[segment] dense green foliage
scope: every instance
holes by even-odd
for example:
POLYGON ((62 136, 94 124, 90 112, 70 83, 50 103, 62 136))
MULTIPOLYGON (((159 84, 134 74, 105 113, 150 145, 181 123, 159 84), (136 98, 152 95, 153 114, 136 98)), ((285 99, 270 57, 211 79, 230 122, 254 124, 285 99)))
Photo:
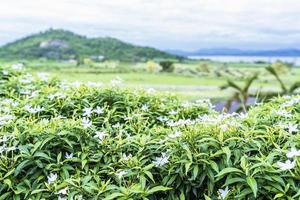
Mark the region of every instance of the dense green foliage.
POLYGON ((156 95, 151 91, 133 91, 117 88, 118 81, 114 80, 111 88, 99 88, 76 83, 68 84, 53 79, 49 79, 42 73, 36 77, 19 70, 20 66, 14 66, 15 70, 9 68, 1 69, 0 76, 1 113, 0 118, 0 199, 158 199, 280 199, 299 199, 300 170, 299 165, 299 146, 300 137, 298 128, 300 108, 300 96, 276 98, 272 102, 252 108, 247 114, 220 114, 215 112, 208 101, 180 102, 174 97, 156 95))
POLYGON ((162 71, 165 72, 173 72, 175 68, 174 65, 175 64, 171 61, 166 61, 168 60, 159 62, 159 64, 162 68, 162 71))
POLYGON ((109 59, 125 61, 144 61, 150 59, 176 59, 180 57, 157 50, 153 48, 136 46, 116 39, 107 37, 103 38, 89 38, 75 34, 71 32, 62 30, 56 30, 50 29, 50 30, 27 37, 6 45, 0 48, 0 58, 5 59, 34 59, 45 58, 59 60, 73 59, 80 60, 85 57, 91 57, 97 60, 99 56, 105 59, 109 59))

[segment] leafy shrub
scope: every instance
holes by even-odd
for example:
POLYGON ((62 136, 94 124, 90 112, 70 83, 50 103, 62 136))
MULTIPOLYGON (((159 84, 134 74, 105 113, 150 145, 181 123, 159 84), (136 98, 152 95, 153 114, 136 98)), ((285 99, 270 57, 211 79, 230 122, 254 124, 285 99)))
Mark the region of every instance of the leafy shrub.
POLYGON ((299 158, 300 138, 298 129, 300 108, 300 96, 275 98, 272 102, 251 109, 248 114, 219 114, 212 110, 210 103, 206 101, 188 102, 181 102, 174 97, 155 95, 150 91, 134 91, 117 88, 99 88, 76 83, 68 84, 52 79, 40 74, 36 77, 21 71, 3 68, 0 73, 1 86, 0 143, 0 199, 152 199, 263 199, 298 199, 300 195, 299 190, 299 158))
POLYGON ((282 74, 286 74, 291 71, 292 65, 292 64, 282 62, 281 60, 278 60, 269 67, 272 67, 277 73, 282 74))
POLYGON ((165 72, 173 72, 174 70, 174 65, 172 64, 175 64, 171 61, 163 61, 159 62, 159 64, 162 68, 162 71, 165 72))
POLYGON ((210 70, 208 64, 204 63, 205 64, 201 64, 196 67, 196 70, 199 72, 210 73, 210 70))

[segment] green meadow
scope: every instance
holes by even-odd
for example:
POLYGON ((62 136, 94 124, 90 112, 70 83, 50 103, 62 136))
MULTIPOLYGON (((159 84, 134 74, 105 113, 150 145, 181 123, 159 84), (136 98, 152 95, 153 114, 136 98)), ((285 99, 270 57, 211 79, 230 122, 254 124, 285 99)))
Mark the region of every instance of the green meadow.
MULTIPOLYGON (((174 62, 174 70, 171 72, 164 72, 160 71, 158 62, 151 61, 147 62, 131 63, 115 61, 95 62, 89 60, 85 63, 79 66, 74 63, 59 61, 40 61, 35 60, 31 61, 24 61, 25 66, 34 73, 41 72, 46 72, 59 79, 72 82, 77 81, 84 83, 91 82, 101 83, 104 85, 109 85, 111 80, 118 78, 122 79, 122 86, 132 88, 143 88, 147 89, 151 88, 164 93, 171 93, 176 95, 183 99, 190 100, 208 98, 214 100, 223 100, 231 96, 233 92, 232 88, 222 90, 221 87, 227 84, 228 80, 236 81, 234 82, 241 86, 245 84, 245 80, 254 73, 258 73, 259 77, 254 82, 250 89, 252 93, 258 95, 263 91, 280 91, 281 87, 275 77, 266 71, 266 67, 271 65, 266 63, 224 63, 207 60, 188 60, 180 62, 174 62), (155 66, 155 69, 151 69, 151 64, 155 66)), ((297 81, 300 71, 297 67, 293 67, 279 75, 285 84, 290 85, 297 81)), ((6 62, 2 61, 3 64, 11 64, 14 62, 6 62)))

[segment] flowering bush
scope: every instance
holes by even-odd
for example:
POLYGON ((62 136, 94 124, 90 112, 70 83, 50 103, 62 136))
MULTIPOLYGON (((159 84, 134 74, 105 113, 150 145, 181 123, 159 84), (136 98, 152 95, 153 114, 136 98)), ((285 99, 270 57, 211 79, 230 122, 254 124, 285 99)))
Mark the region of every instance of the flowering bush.
POLYGON ((298 199, 300 195, 299 189, 300 165, 300 142, 299 129, 300 96, 278 98, 268 103, 252 108, 248 114, 220 114, 215 112, 208 101, 181 102, 174 97, 155 94, 151 91, 133 91, 122 89, 115 85, 110 88, 100 88, 95 84, 86 85, 78 83, 67 84, 48 77, 44 74, 30 75, 20 68, 1 68, 0 75, 1 106, 0 119, 0 199, 146 199, 207 199, 298 199))

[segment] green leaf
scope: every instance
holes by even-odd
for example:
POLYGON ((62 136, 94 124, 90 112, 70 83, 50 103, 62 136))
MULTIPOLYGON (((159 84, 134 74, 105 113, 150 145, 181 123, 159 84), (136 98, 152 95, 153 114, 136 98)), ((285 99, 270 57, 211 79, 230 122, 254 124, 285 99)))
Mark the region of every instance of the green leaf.
POLYGON ((16 176, 20 173, 22 169, 31 164, 31 161, 29 160, 24 160, 24 161, 20 163, 17 167, 14 172, 14 176, 16 176))
POLYGON ((82 160, 82 164, 81 162, 82 166, 82 170, 84 168, 88 161, 89 160, 82 160))
POLYGON ((7 185, 8 185, 9 189, 10 188, 12 187, 12 183, 10 179, 4 179, 3 183, 7 185))
POLYGON ((192 164, 191 162, 187 163, 185 165, 185 174, 187 175, 189 171, 190 167, 192 164))
POLYGON ((236 183, 244 183, 247 181, 245 179, 237 177, 233 178, 227 178, 225 184, 226 185, 230 185, 236 183))
POLYGON ((33 154, 35 155, 32 156, 36 157, 40 157, 43 158, 47 160, 52 160, 51 157, 49 157, 46 153, 42 152, 39 152, 39 151, 33 154))
POLYGON ((246 170, 247 166, 247 161, 245 156, 242 156, 241 159, 241 164, 240 165, 243 170, 246 170))
POLYGON ((102 200, 109 200, 116 199, 118 197, 126 196, 122 193, 113 193, 109 195, 105 198, 102 200))
POLYGON ((228 168, 226 168, 219 172, 216 176, 217 177, 221 177, 229 173, 242 173, 244 172, 239 169, 230 167, 228 168))
MULTIPOLYGON (((283 193, 279 193, 275 195, 274 198, 275 199, 283 197, 285 195, 283 193)), ((295 198, 294 195, 293 198, 295 198)))
POLYGON ((196 179, 198 175, 199 169, 198 165, 195 165, 193 169, 193 180, 195 180, 196 179))
POLYGON ((42 145, 43 141, 38 141, 37 144, 36 142, 34 146, 32 150, 31 148, 31 154, 32 154, 36 153, 34 152, 38 150, 41 145, 42 145))
POLYGON ((145 174, 155 183, 152 173, 148 171, 144 171, 145 174))
POLYGON ((210 165, 215 172, 219 173, 219 168, 216 162, 215 162, 211 160, 210 162, 209 160, 210 165))
POLYGON ((173 188, 161 186, 157 186, 155 187, 154 187, 147 191, 148 194, 152 194, 159 191, 166 191, 171 189, 173 188))
POLYGON ((181 192, 180 196, 180 200, 185 200, 185 196, 183 192, 181 192))
POLYGON ((231 152, 229 148, 227 147, 223 147, 222 149, 225 154, 226 154, 227 160, 227 165, 229 163, 231 155, 231 152))
POLYGON ((145 176, 141 175, 139 179, 140 179, 140 182, 142 189, 145 189, 146 184, 146 180, 145 176))
POLYGON ((247 177, 247 183, 250 187, 253 192, 255 199, 257 195, 257 189, 258 191, 257 187, 257 183, 256 180, 252 177, 247 177))
MULTIPOLYGON (((13 169, 6 173, 5 176, 2 179, 4 179, 11 175, 11 174, 13 174, 15 169, 13 169)), ((1 179, 0 180, 1 180, 1 179)))
POLYGON ((11 192, 5 192, 7 193, 3 193, 0 197, 0 200, 4 200, 9 199, 6 197, 8 197, 13 193, 11 192))

